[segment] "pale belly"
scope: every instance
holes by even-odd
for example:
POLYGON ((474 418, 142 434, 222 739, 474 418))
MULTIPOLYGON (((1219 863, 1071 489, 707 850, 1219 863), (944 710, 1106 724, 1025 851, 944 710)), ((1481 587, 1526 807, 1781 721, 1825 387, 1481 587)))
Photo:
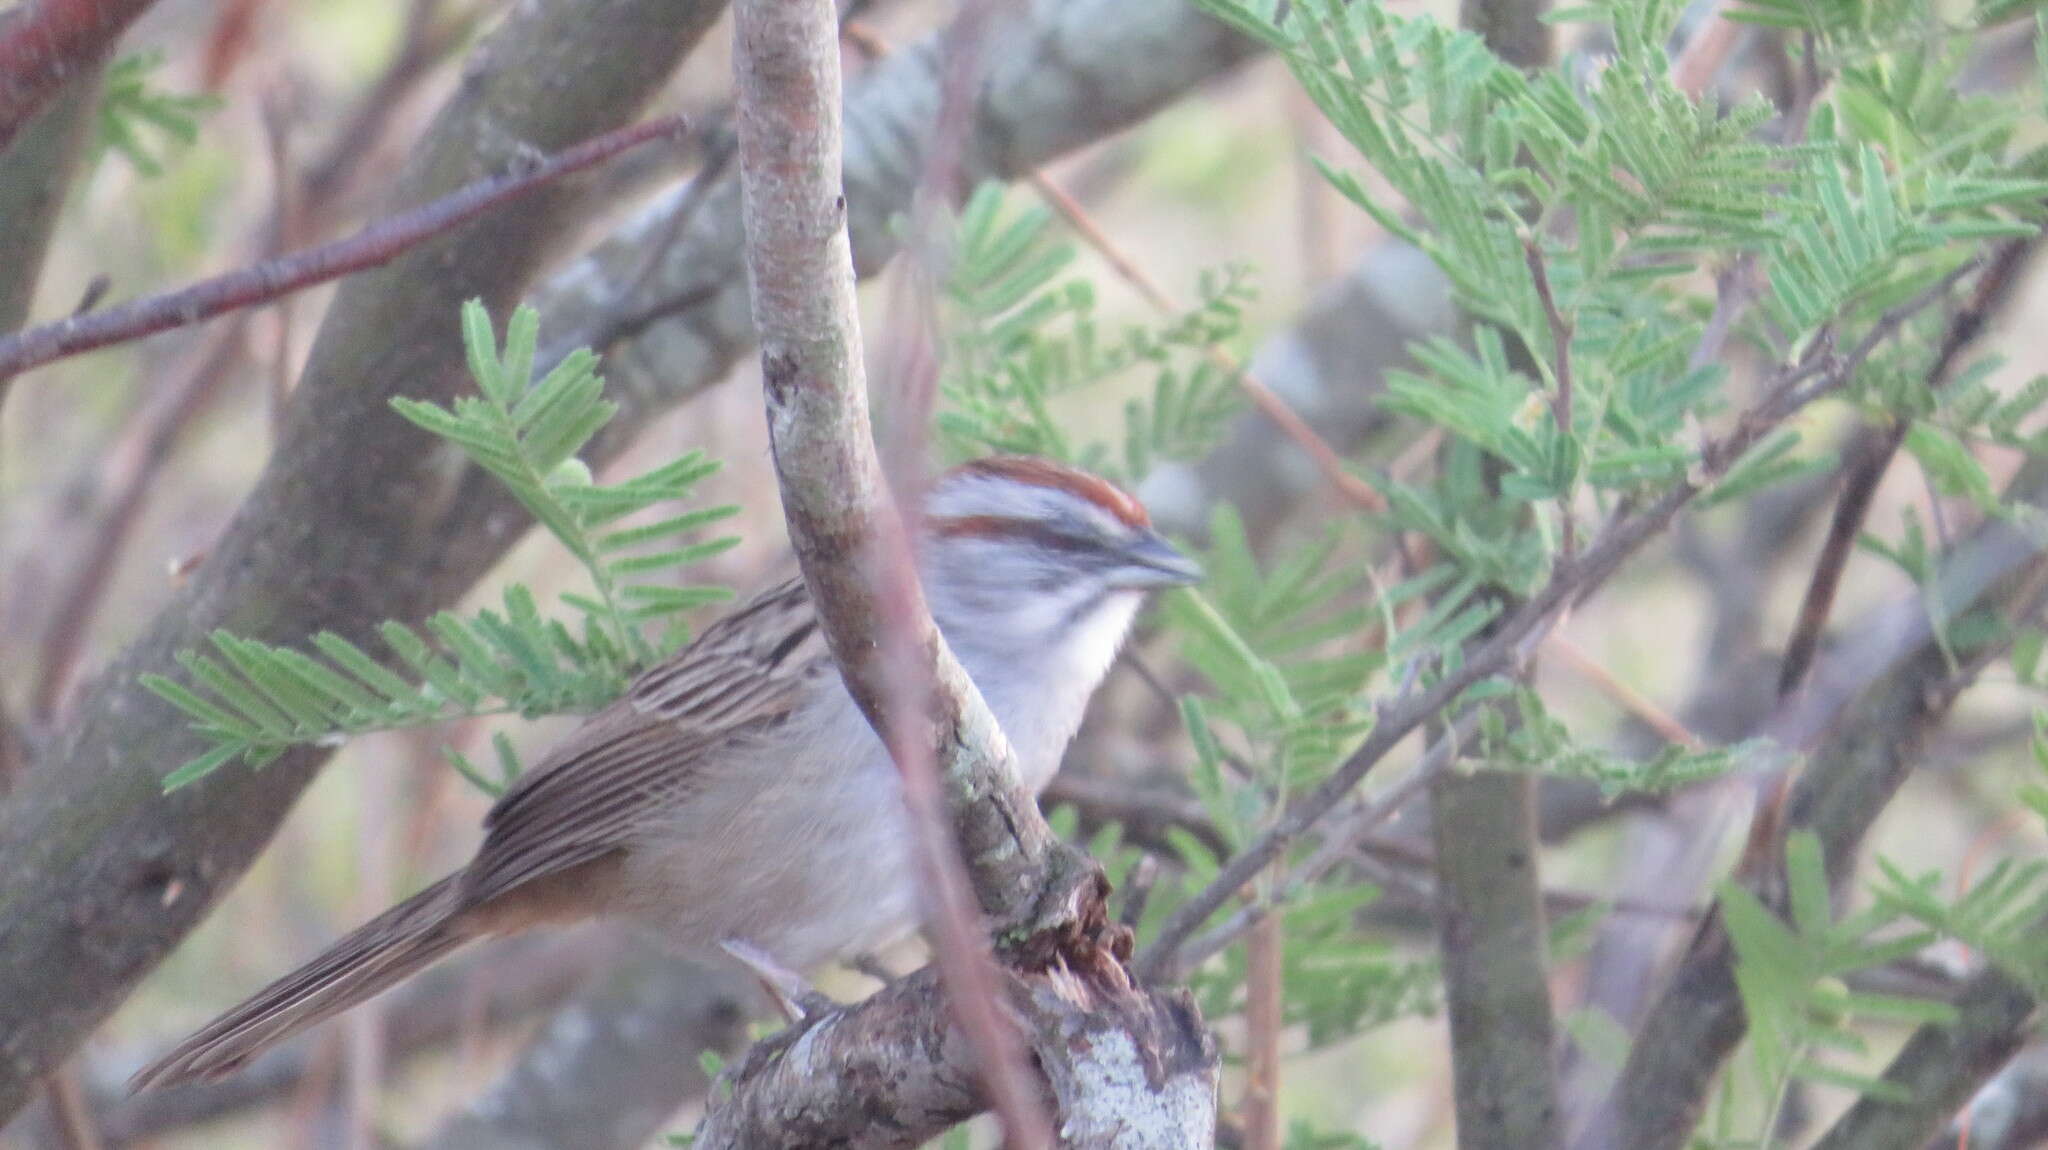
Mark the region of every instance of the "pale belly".
POLYGON ((630 892, 621 911, 695 956, 717 956, 720 942, 737 941, 756 947, 792 970, 803 971, 837 957, 876 950, 907 935, 919 925, 919 903, 894 767, 884 764, 827 778, 766 766, 725 803, 692 802, 687 820, 650 830, 627 856, 624 888, 630 892))

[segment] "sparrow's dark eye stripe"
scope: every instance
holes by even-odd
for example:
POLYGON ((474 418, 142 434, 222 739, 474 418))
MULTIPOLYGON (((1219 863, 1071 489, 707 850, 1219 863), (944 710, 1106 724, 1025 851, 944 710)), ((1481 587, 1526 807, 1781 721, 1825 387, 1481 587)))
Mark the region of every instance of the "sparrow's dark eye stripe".
POLYGON ((1108 550, 1099 540, 1067 533, 1041 522, 991 515, 934 518, 930 522, 931 529, 942 537, 955 538, 979 538, 995 540, 1027 540, 1041 547, 1065 554, 1101 554, 1108 550))

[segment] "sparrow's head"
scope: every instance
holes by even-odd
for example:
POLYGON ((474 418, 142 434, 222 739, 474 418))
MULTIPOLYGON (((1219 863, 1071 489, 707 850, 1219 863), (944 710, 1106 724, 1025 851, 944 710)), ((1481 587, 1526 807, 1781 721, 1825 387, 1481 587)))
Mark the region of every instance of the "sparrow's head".
POLYGON ((1038 458, 1012 456, 981 459, 948 472, 931 487, 926 503, 924 561, 926 589, 938 620, 955 646, 982 638, 1020 653, 1078 639, 1094 647, 1110 631, 1109 650, 1115 650, 1146 591, 1200 581, 1201 569, 1151 528, 1145 509, 1132 497, 1098 477, 1038 458), (982 637, 959 634, 966 620, 995 632, 982 637))

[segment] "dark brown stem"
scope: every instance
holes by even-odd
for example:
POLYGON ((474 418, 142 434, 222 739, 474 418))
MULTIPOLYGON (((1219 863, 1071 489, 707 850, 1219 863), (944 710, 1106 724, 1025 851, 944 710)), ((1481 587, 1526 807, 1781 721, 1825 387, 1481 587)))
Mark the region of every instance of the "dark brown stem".
MULTIPOLYGON (((1813 662, 1848 560, 1872 504, 1878 484, 1906 438, 1911 422, 1900 420, 1887 429, 1872 429, 1857 437, 1842 466, 1842 489, 1825 542, 1808 584, 1781 668, 1778 686, 1781 697, 1797 692, 1813 662)), ((1939 349, 1924 378, 1929 389, 1940 389, 1947 381, 1956 359, 1981 333, 1992 314, 2010 296, 2024 264, 2038 241, 2029 238, 2006 241, 1996 249, 1970 298, 1947 325, 1939 349)))
POLYGON ((9 376, 55 360, 197 322, 228 312, 265 303, 296 291, 389 262, 408 251, 542 186, 637 146, 682 133, 683 120, 672 116, 612 131, 545 158, 518 162, 508 174, 480 181, 416 209, 376 222, 346 239, 285 255, 168 293, 143 298, 104 310, 0 338, 0 376, 9 376))

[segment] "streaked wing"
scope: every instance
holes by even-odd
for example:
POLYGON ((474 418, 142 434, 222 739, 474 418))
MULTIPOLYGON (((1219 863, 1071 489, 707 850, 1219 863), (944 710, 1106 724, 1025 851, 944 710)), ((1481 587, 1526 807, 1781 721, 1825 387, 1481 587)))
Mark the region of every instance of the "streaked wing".
POLYGON ((598 859, 618 849, 651 811, 678 800, 692 787, 696 765, 739 740, 771 730, 791 715, 808 676, 833 673, 802 580, 791 580, 761 594, 714 624, 675 657, 643 674, 620 700, 587 720, 501 797, 485 818, 486 839, 464 877, 465 902, 481 903, 528 882, 598 859))

